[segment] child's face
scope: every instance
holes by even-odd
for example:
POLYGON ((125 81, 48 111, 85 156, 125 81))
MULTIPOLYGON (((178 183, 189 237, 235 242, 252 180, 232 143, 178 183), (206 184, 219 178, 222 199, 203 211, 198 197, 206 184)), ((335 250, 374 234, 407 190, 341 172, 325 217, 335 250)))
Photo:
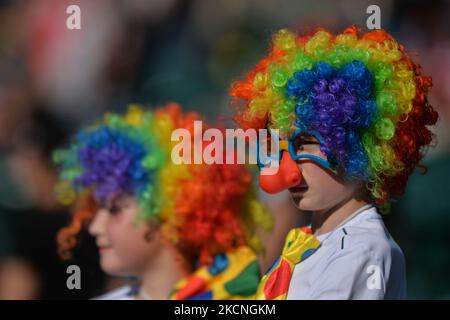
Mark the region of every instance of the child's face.
POLYGON ((135 198, 128 196, 122 196, 111 201, 107 208, 100 208, 97 212, 89 227, 89 233, 96 238, 96 243, 99 249, 101 267, 107 274, 122 275, 139 275, 146 269, 150 267, 151 262, 158 253, 161 241, 160 232, 157 228, 152 229, 148 223, 137 219, 138 205, 135 198))
MULTIPOLYGON (((299 185, 288 189, 296 206, 302 210, 315 212, 330 209, 340 203, 352 197, 360 187, 359 184, 346 182, 337 172, 326 169, 311 160, 302 159, 297 161, 298 168, 302 171, 302 179, 299 185)), ((295 143, 297 147, 297 154, 311 154, 326 159, 326 156, 321 152, 319 142, 312 136, 299 135, 295 143)))

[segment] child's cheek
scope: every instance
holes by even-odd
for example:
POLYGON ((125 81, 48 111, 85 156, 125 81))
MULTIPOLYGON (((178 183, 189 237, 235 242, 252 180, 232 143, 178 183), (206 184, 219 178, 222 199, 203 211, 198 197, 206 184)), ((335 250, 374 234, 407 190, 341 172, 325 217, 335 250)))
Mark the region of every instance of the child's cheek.
POLYGON ((325 182, 326 182, 323 177, 323 170, 320 166, 308 161, 309 162, 305 162, 301 168, 303 178, 309 189, 312 191, 316 189, 321 189, 319 188, 324 187, 325 182))
POLYGON ((128 231, 127 221, 124 220, 123 217, 118 216, 112 218, 108 223, 106 230, 112 246, 115 251, 120 253, 120 251, 126 250, 129 230, 128 231))
POLYGON ((130 221, 124 220, 119 221, 111 221, 108 227, 107 231, 109 235, 111 243, 117 255, 121 258, 127 260, 133 258, 136 254, 140 254, 141 249, 145 244, 145 239, 144 235, 138 227, 130 221))
POLYGON ((305 163, 302 171, 303 177, 308 187, 305 197, 309 199, 310 204, 316 206, 320 206, 325 205, 329 197, 334 198, 336 191, 336 182, 328 172, 324 169, 318 165, 314 163, 309 162, 305 163))

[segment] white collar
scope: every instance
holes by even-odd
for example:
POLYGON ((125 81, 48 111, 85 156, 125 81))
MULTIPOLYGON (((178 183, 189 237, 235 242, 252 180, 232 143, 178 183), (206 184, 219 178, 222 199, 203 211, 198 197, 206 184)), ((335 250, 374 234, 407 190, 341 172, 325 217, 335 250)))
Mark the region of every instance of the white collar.
POLYGON ((322 242, 329 238, 335 231, 346 225, 352 224, 358 221, 360 219, 355 219, 353 218, 360 217, 363 212, 368 211, 374 211, 369 209, 375 209, 374 205, 372 204, 368 204, 361 207, 349 216, 331 231, 317 236, 315 237, 321 242, 322 242))

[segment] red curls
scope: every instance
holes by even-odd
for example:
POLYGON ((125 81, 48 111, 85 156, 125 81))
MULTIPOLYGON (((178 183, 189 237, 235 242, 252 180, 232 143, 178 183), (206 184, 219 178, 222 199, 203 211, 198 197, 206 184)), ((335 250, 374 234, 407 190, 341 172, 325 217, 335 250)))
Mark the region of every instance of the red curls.
MULTIPOLYGON (((423 168, 426 172, 426 167, 422 165, 420 161, 424 156, 426 149, 433 141, 434 135, 427 127, 436 124, 438 118, 438 114, 429 103, 427 98, 428 90, 432 85, 432 78, 420 74, 420 65, 414 63, 408 55, 404 53, 403 60, 413 71, 415 75, 414 78, 416 85, 416 93, 413 102, 413 106, 411 111, 407 116, 406 120, 397 122, 394 146, 397 158, 403 163, 404 168, 400 174, 390 177, 386 177, 385 187, 388 194, 400 194, 404 192, 410 175, 411 175, 416 167, 423 168)), ((400 50, 404 51, 403 46, 400 50)))
POLYGON ((231 164, 217 164, 209 165, 191 165, 191 177, 180 182, 181 193, 175 205, 175 209, 182 222, 179 228, 180 244, 184 250, 200 251, 200 264, 208 264, 216 253, 223 252, 235 247, 246 243, 245 233, 242 228, 242 211, 243 201, 251 184, 251 177, 243 165, 231 164))

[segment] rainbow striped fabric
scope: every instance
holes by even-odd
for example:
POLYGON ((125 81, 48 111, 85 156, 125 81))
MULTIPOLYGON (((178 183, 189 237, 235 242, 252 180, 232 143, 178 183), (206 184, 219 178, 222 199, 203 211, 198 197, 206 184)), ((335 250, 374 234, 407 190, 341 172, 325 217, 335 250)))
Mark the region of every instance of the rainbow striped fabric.
POLYGON ((169 298, 176 300, 235 300, 254 299, 260 278, 259 265, 255 254, 252 249, 246 246, 240 246, 234 251, 216 255, 211 266, 203 266, 196 270, 194 273, 178 282, 169 298))
POLYGON ((286 300, 291 278, 294 270, 295 265, 303 261, 316 251, 319 247, 320 243, 312 233, 310 227, 294 228, 288 233, 281 256, 276 260, 263 277, 258 287, 256 295, 256 299, 261 300, 286 300))

